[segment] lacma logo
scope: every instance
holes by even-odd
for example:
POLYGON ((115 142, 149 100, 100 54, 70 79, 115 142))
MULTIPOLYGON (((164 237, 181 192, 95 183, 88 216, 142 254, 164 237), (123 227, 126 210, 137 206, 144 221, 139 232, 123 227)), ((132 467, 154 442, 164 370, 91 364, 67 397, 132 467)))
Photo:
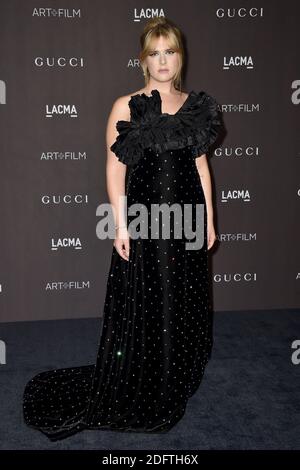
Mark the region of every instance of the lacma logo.
POLYGON ((225 191, 223 190, 221 194, 222 194, 221 198, 222 202, 228 202, 234 200, 241 200, 244 202, 250 202, 250 195, 249 190, 241 189, 237 189, 235 190, 231 190, 225 191))
POLYGON ((143 8, 138 11, 138 9, 136 8, 134 8, 134 21, 137 22, 141 21, 141 19, 149 19, 155 17, 163 17, 165 16, 164 11, 162 8, 143 8))
POLYGON ((51 250, 55 250, 56 251, 60 248, 72 248, 76 250, 80 250, 82 249, 82 245, 80 240, 77 236, 77 238, 72 237, 74 238, 58 238, 56 239, 52 238, 51 241, 51 250))
POLYGON ((2 80, 0 80, 0 104, 6 104, 6 85, 4 81, 2 80))
POLYGON ((253 69, 254 65, 253 60, 251 56, 236 56, 226 57, 225 55, 223 62, 223 68, 224 70, 228 70, 234 68, 240 68, 253 69))
POLYGON ((78 117, 78 113, 75 105, 67 105, 59 104, 57 105, 46 105, 46 116, 47 118, 51 118, 55 116, 66 116, 74 118, 74 117, 78 117))

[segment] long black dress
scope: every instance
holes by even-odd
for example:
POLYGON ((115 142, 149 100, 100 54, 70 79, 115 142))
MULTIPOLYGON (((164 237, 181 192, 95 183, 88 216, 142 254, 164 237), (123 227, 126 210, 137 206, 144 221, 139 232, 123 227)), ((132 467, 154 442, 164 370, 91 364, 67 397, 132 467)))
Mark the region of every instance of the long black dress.
MULTIPOLYGON (((202 220, 204 227, 204 245, 199 249, 185 249, 186 238, 164 237, 160 234, 155 237, 130 239, 129 261, 123 260, 113 246, 104 307, 103 324, 97 358, 93 365, 45 371, 36 375, 26 384, 23 403, 24 419, 26 424, 46 434, 53 441, 64 438, 84 429, 105 429, 132 432, 162 433, 169 431, 184 415, 187 401, 199 387, 212 347, 212 317, 208 292, 207 238, 206 229, 206 208, 203 190, 195 161, 196 157, 206 153, 217 137, 221 123, 217 101, 205 92, 190 92, 186 101, 176 114, 162 113, 160 93, 154 88, 150 96, 143 94, 132 95, 129 104, 131 114, 130 121, 117 121, 118 136, 111 148, 120 161, 128 166, 126 190, 128 208, 134 203, 143 204, 148 208, 155 203, 204 205, 202 220)), ((195 230, 195 210, 192 223, 195 230)))

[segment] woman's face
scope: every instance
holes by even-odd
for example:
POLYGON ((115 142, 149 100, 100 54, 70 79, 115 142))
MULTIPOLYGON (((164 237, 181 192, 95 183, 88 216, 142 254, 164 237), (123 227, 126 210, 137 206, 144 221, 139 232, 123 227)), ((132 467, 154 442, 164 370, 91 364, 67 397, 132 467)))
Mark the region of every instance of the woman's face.
POLYGON ((151 77, 156 80, 162 82, 166 82, 172 80, 176 73, 178 69, 179 65, 179 55, 176 51, 171 48, 167 39, 162 36, 152 41, 152 46, 151 50, 145 60, 145 64, 146 64, 149 71, 151 77))

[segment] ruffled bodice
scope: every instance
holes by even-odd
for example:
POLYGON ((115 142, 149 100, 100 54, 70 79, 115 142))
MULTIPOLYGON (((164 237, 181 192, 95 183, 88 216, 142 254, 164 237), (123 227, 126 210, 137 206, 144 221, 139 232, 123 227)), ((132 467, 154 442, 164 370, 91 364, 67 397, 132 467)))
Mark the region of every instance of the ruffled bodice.
POLYGON ((204 91, 197 92, 191 91, 181 108, 174 114, 162 113, 160 92, 156 89, 152 89, 150 97, 144 93, 132 95, 129 101, 130 115, 130 121, 121 120, 117 121, 116 126, 118 133, 116 140, 110 148, 122 163, 129 165, 136 165, 143 154, 144 149, 151 148, 157 153, 191 146, 192 154, 195 158, 207 152, 209 148, 215 141, 219 133, 221 126, 220 107, 216 100, 204 91))

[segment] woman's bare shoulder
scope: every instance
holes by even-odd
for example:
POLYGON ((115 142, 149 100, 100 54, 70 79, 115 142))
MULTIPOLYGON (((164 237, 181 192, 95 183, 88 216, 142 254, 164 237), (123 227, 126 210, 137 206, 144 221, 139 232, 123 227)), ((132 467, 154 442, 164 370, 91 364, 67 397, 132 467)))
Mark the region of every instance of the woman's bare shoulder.
POLYGON ((132 96, 138 95, 144 93, 144 90, 142 89, 140 90, 131 92, 131 93, 121 96, 117 98, 116 97, 115 103, 121 106, 128 104, 132 96))
POLYGON ((111 113, 114 117, 116 121, 121 119, 128 120, 130 119, 130 113, 129 102, 132 96, 139 93, 140 92, 133 92, 128 94, 117 97, 114 101, 112 107, 111 113))
POLYGON ((118 97, 114 100, 114 101, 112 105, 111 112, 111 116, 112 116, 114 120, 119 120, 123 119, 126 120, 130 114, 129 106, 128 105, 130 97, 126 95, 118 97))
POLYGON ((130 120, 130 113, 129 102, 132 96, 136 95, 141 94, 145 91, 142 90, 138 90, 125 95, 120 96, 115 99, 112 106, 111 114, 113 118, 115 121, 120 120, 130 120))

